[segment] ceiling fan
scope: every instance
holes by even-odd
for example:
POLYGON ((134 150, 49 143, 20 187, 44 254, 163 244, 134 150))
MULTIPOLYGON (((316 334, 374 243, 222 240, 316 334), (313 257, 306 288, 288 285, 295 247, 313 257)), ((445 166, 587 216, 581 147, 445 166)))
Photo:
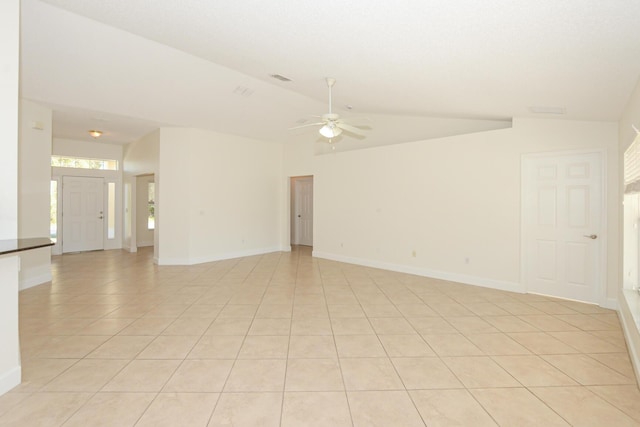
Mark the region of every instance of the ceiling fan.
POLYGON ((334 78, 326 78, 327 85, 329 89, 329 112, 321 116, 314 116, 319 117, 321 121, 315 123, 311 123, 291 128, 289 130, 297 129, 312 126, 321 126, 319 130, 320 135, 328 139, 332 143, 332 139, 337 137, 342 134, 343 130, 360 137, 364 137, 364 135, 359 127, 349 124, 336 113, 332 113, 332 88, 336 81, 334 78))

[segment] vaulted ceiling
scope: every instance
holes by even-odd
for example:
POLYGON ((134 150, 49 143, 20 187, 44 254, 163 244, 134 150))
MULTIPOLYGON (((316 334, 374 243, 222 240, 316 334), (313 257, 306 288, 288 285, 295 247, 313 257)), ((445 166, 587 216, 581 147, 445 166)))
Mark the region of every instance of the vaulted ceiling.
POLYGON ((127 143, 160 126, 191 126, 271 141, 314 141, 319 137, 312 127, 292 132, 286 129, 309 122, 309 115, 327 113, 326 76, 335 77, 334 106, 341 115, 369 116, 371 129, 362 144, 397 143, 477 130, 505 127, 513 117, 550 117, 562 119, 618 121, 640 74, 640 3, 636 0, 470 0, 326 1, 296 0, 266 2, 258 0, 229 1, 121 0, 22 0, 21 96, 50 105, 54 111, 54 136, 86 140, 86 129, 97 127, 106 130, 105 142, 127 143), (272 78, 273 73, 290 78, 290 83, 272 78))

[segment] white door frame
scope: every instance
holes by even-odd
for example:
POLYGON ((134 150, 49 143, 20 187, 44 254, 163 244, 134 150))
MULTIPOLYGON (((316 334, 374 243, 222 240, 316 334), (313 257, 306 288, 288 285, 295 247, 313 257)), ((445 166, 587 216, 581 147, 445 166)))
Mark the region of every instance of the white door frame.
POLYGON ((525 206, 526 189, 527 185, 525 163, 530 160, 548 157, 554 157, 569 156, 594 153, 600 155, 601 177, 601 198, 600 202, 601 206, 600 229, 601 231, 598 237, 600 241, 599 254, 599 263, 596 267, 597 271, 596 276, 596 296, 597 302, 600 306, 607 307, 607 239, 607 152, 603 149, 593 148, 595 149, 567 150, 523 154, 521 157, 521 201, 520 205, 521 213, 521 222, 520 229, 521 233, 520 266, 520 281, 525 292, 529 292, 526 282, 527 261, 526 252, 526 248, 528 241, 526 222, 527 216, 524 208, 525 206))

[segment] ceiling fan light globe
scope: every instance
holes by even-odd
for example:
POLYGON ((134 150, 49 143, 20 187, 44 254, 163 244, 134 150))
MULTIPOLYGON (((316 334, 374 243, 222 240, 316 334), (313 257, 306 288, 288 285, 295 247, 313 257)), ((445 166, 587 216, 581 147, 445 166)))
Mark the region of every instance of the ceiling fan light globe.
POLYGON ((319 133, 324 137, 329 138, 333 138, 338 136, 342 133, 342 129, 338 128, 340 127, 334 126, 324 125, 321 129, 320 127, 319 133))

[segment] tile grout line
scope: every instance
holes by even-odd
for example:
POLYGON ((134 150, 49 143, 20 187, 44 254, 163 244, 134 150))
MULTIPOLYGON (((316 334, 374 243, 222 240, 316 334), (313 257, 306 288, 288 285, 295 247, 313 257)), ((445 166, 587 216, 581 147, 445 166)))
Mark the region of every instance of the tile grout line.
MULTIPOLYGON (((320 263, 318 261, 317 267, 322 285, 323 293, 328 320, 331 331, 331 336, 332 340, 336 353, 336 361, 340 374, 342 382, 343 389, 343 393, 349 414, 349 417, 352 427, 355 425, 350 401, 346 384, 340 356, 335 336, 335 333, 333 325, 332 320, 326 299, 325 289, 324 278, 322 274, 322 268, 320 263)), ((348 278, 345 277, 346 282, 351 290, 351 286, 349 285, 348 278)), ((353 293, 353 290, 350 291, 353 293)))

